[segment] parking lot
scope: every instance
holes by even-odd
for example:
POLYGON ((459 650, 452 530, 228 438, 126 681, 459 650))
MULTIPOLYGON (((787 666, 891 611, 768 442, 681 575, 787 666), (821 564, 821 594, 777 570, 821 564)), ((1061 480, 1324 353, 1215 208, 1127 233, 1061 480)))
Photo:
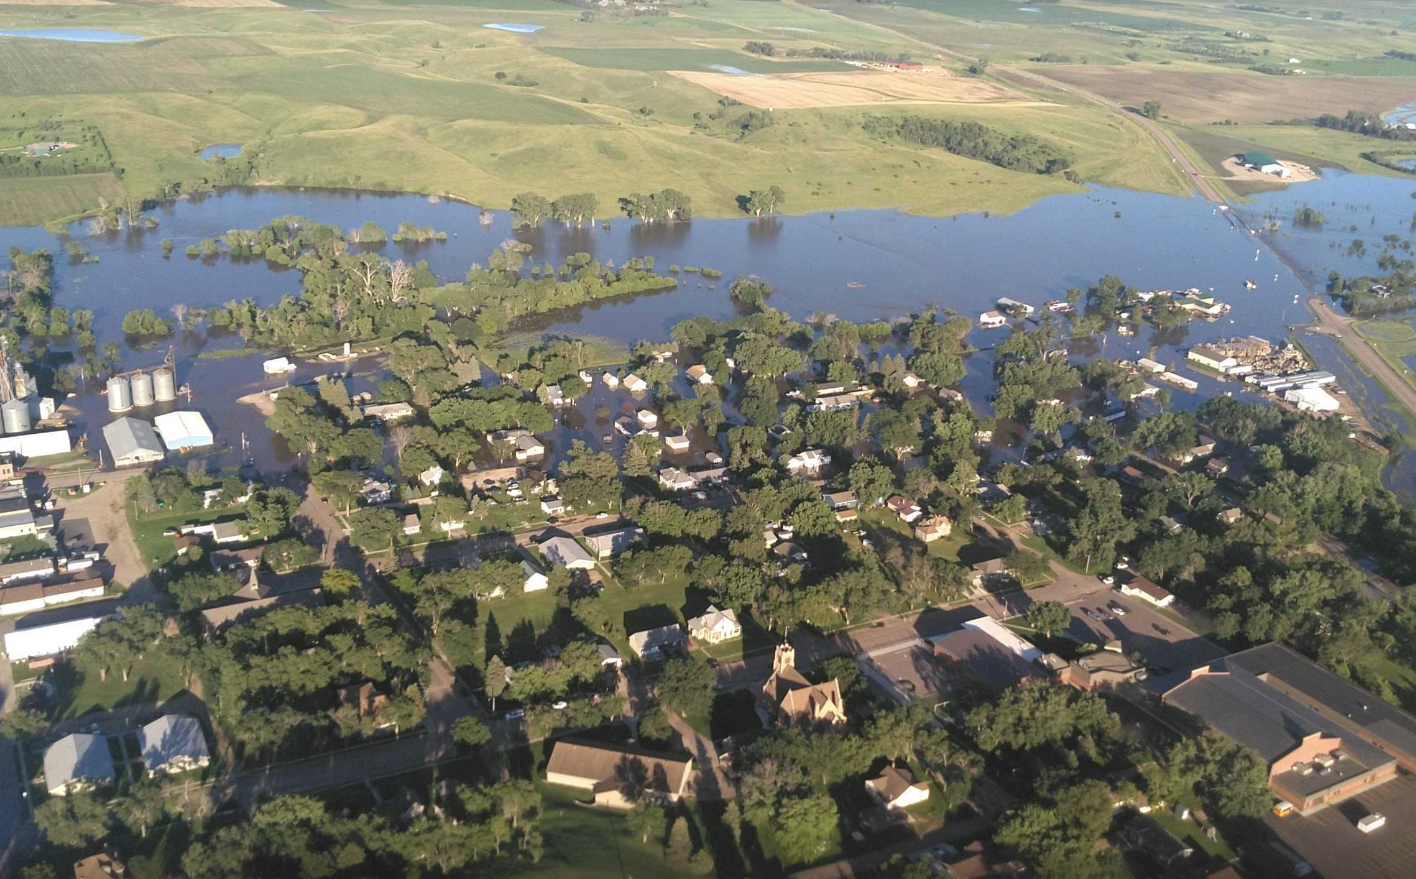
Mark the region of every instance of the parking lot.
POLYGON ((1193 668, 1224 656, 1225 652, 1216 645, 1199 637, 1192 631, 1137 599, 1124 598, 1109 590, 1088 596, 1071 604, 1072 618, 1066 634, 1080 641, 1102 645, 1113 639, 1120 641, 1124 654, 1139 653, 1143 661, 1161 674, 1193 668), (1127 611, 1123 614, 1118 614, 1109 609, 1115 603, 1127 611))
POLYGON ((1360 877, 1364 879, 1409 879, 1416 871, 1416 832, 1416 777, 1403 775, 1307 818, 1292 815, 1286 818, 1269 815, 1265 821, 1285 844, 1327 878, 1360 877), (1387 818, 1386 825, 1367 834, 1357 829, 1357 821, 1372 812, 1379 812, 1387 818))

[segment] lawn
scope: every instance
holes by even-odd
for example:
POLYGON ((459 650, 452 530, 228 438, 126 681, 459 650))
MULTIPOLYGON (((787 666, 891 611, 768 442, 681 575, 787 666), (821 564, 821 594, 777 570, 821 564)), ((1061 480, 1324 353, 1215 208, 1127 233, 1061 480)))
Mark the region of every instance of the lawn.
POLYGON ((1416 669, 1388 657, 1382 657, 1373 664, 1376 672, 1388 680, 1399 699, 1399 707, 1409 712, 1416 712, 1416 669))
POLYGON ((625 879, 629 877, 664 877, 668 879, 701 875, 678 869, 665 862, 661 843, 652 837, 647 844, 629 830, 623 813, 605 808, 591 808, 578 805, 584 792, 538 782, 545 809, 540 826, 544 842, 544 855, 537 865, 519 870, 520 874, 551 879, 625 879))
POLYGON ((19 225, 35 225, 62 218, 75 217, 98 206, 102 198, 114 203, 122 199, 124 190, 113 173, 102 173, 51 177, 21 178, 6 178, 0 181, 0 224, 19 225))
POLYGON ((146 702, 162 703, 184 690, 185 681, 176 667, 151 657, 134 662, 126 682, 118 669, 111 670, 103 681, 97 671, 65 662, 51 667, 45 678, 55 686, 57 693, 53 719, 61 720, 146 702))
POLYGON ((217 508, 180 513, 139 513, 131 498, 126 504, 128 522, 135 542, 143 559, 151 571, 170 563, 177 556, 173 537, 163 535, 164 530, 188 523, 205 523, 239 515, 239 508, 217 508))

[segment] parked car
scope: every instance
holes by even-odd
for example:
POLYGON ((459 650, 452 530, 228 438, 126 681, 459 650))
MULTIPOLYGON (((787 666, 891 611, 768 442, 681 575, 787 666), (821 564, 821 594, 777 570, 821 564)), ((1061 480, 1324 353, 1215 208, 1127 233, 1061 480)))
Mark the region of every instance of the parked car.
POLYGON ((1124 606, 1117 602, 1113 602, 1108 605, 1108 609, 1117 616, 1124 616, 1128 611, 1124 606))
POLYGON ((525 711, 522 709, 514 709, 507 712, 504 717, 508 721, 515 721, 524 719, 525 715, 525 711))
POLYGON ((568 707, 568 703, 564 700, 559 700, 551 704, 551 707, 555 710, 564 710, 568 707))
POLYGON ((1107 586, 1111 586, 1115 584, 1115 577, 1110 574, 1104 574, 1099 576, 1100 581, 1107 586))

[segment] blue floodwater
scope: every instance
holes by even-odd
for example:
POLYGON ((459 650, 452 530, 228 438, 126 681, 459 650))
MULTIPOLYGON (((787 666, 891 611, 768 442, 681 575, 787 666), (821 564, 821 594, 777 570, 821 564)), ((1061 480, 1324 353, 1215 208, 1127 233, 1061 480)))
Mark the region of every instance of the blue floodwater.
POLYGON ((737 76, 752 76, 756 74, 729 65, 711 64, 711 68, 721 72, 737 76))
POLYGON ((227 158, 233 158, 241 154, 243 148, 241 144, 228 144, 216 144, 208 147, 201 152, 201 159, 208 160, 218 157, 227 158))
POLYGON ((76 42, 101 43, 114 43, 139 41, 145 39, 143 36, 129 33, 96 29, 29 29, 27 30, 0 30, 0 37, 10 37, 48 39, 76 42))
POLYGON ((497 23, 491 23, 483 26, 486 28, 521 34, 527 34, 534 33, 544 28, 540 25, 497 23))
POLYGON ((1412 102, 1398 107, 1394 110, 1384 115, 1384 120, 1389 123, 1394 124, 1402 124, 1416 122, 1416 102, 1412 102))
POLYGON ((1404 168, 1411 170, 1416 171, 1416 158, 1399 160, 1395 163, 1404 168))

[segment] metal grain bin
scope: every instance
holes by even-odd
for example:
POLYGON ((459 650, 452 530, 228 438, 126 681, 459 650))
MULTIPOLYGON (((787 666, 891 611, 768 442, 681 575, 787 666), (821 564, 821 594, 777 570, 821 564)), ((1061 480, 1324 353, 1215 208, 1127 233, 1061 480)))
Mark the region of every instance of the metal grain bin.
POLYGON ((23 400, 12 400, 0 406, 0 422, 2 422, 5 434, 20 434, 29 432, 31 428, 31 420, 28 403, 23 400))
POLYGON ((170 402, 175 400, 176 396, 175 378, 172 370, 163 366, 152 373, 155 401, 160 402, 170 402))
POLYGON ((128 412, 132 407, 130 384, 126 377, 114 376, 107 381, 107 392, 108 408, 110 412, 128 412))
POLYGON ((151 406, 154 402, 154 383, 151 374, 138 371, 131 378, 132 405, 139 407, 151 406))

